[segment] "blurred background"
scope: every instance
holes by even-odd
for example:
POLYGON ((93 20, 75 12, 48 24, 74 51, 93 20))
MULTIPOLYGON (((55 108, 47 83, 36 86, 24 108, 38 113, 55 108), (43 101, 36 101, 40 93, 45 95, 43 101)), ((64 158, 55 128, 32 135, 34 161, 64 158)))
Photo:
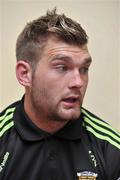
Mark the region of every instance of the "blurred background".
POLYGON ((56 6, 58 10, 58 13, 64 13, 68 16, 80 22, 86 31, 89 37, 89 49, 92 56, 93 61, 92 66, 89 73, 90 77, 89 85, 87 91, 84 102, 83 106, 103 119, 109 123, 114 127, 120 131, 120 1, 118 0, 1 0, 0 3, 0 111, 13 102, 19 100, 24 93, 24 89, 19 85, 16 79, 15 72, 15 66, 16 62, 15 51, 16 40, 19 34, 22 30, 26 23, 46 13, 47 9, 52 9, 56 6))

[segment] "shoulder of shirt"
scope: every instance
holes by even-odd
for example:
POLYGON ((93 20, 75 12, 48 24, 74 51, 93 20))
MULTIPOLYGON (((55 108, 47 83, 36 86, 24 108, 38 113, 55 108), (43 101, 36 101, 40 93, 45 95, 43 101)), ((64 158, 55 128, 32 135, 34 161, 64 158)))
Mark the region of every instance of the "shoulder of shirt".
POLYGON ((82 108, 81 112, 82 110, 83 121, 83 125, 88 132, 92 134, 97 138, 101 140, 106 141, 120 150, 120 133, 114 128, 106 122, 101 119, 84 108, 82 106, 82 108))
POLYGON ((14 126, 14 123, 13 118, 14 114, 17 104, 19 104, 19 101, 16 102, 10 105, 6 108, 0 113, 0 138, 10 129, 14 126))

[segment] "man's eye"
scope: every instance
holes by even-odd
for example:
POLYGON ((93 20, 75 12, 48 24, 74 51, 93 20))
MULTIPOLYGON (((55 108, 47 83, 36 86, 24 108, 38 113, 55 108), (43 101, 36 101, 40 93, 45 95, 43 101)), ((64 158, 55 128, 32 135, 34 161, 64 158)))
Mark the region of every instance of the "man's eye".
POLYGON ((88 72, 89 68, 88 67, 84 67, 79 70, 81 74, 84 74, 88 72))
POLYGON ((56 66, 56 69, 60 71, 61 72, 67 71, 67 66, 63 65, 60 65, 56 66))

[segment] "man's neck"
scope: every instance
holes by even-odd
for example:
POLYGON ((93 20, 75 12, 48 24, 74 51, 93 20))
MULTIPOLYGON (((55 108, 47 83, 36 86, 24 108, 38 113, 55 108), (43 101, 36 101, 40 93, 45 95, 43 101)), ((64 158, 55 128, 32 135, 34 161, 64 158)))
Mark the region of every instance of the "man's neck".
POLYGON ((57 121, 50 119, 50 120, 45 117, 44 117, 34 110, 33 106, 32 108, 30 101, 28 104, 28 100, 27 102, 25 98, 24 101, 24 109, 27 115, 36 126, 42 130, 45 131, 49 133, 53 133, 59 130, 65 126, 68 122, 69 121, 57 121))

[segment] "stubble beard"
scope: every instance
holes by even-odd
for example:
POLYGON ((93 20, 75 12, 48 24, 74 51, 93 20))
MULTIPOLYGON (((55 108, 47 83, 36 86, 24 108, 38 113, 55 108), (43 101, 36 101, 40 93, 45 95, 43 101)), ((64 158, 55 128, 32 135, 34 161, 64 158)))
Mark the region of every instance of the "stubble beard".
MULTIPOLYGON (((78 107, 77 112, 72 114, 73 115, 69 115, 69 112, 66 111, 70 111, 66 109, 62 109, 62 107, 60 107, 60 101, 56 106, 52 105, 52 98, 51 101, 49 96, 45 98, 47 100, 42 100, 42 102, 40 102, 39 98, 34 94, 32 92, 31 97, 32 102, 33 110, 37 115, 39 118, 40 119, 44 119, 42 120, 46 119, 47 121, 56 122, 64 122, 71 121, 75 120, 79 118, 81 112, 80 111, 81 107, 78 107)), ((44 99, 44 97, 42 98, 41 92, 40 94, 41 98, 44 99)), ((44 91, 44 95, 45 97, 45 93, 44 91)))
POLYGON ((78 119, 80 115, 81 111, 81 106, 82 102, 80 102, 80 106, 78 107, 77 108, 76 113, 74 112, 73 114, 69 115, 69 110, 63 108, 60 101, 56 104, 57 103, 53 103, 53 98, 52 100, 50 93, 49 95, 49 91, 44 88, 36 88, 35 82, 33 82, 33 88, 30 94, 31 98, 32 107, 32 111, 36 114, 36 117, 39 117, 37 118, 42 120, 46 119, 48 121, 58 122, 71 121, 78 119))
POLYGON ((56 107, 56 109, 52 110, 54 109, 49 110, 48 117, 49 120, 61 122, 72 121, 77 119, 80 117, 81 109, 80 111, 81 107, 77 107, 79 108, 76 110, 66 109, 62 109, 64 108, 60 106, 60 105, 59 103, 56 107), (78 111, 76 112, 72 112, 72 113, 68 111, 78 111))

